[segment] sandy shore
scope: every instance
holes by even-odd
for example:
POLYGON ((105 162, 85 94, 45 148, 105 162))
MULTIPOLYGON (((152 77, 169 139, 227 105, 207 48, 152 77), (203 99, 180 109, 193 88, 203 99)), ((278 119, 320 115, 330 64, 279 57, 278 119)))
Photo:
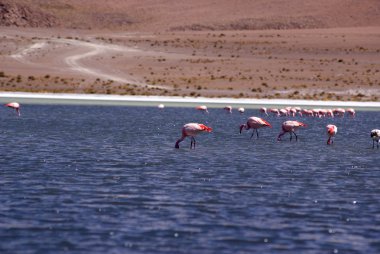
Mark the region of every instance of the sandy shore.
POLYGON ((228 105, 235 107, 258 108, 263 106, 268 107, 274 107, 297 106, 309 108, 316 107, 352 107, 358 110, 380 110, 380 102, 367 102, 345 101, 325 101, 273 99, 246 99, 224 98, 186 97, 164 96, 130 96, 126 95, 76 94, 33 93, 11 92, 0 93, 0 103, 15 101, 28 104, 67 104, 90 105, 109 105, 142 106, 156 106, 162 103, 170 107, 193 107, 201 104, 210 107, 222 107, 228 105))

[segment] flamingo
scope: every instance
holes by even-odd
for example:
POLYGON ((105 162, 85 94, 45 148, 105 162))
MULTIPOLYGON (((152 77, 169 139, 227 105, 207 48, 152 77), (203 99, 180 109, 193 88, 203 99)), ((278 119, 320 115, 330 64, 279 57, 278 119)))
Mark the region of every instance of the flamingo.
POLYGON ((302 109, 299 107, 294 107, 294 108, 298 114, 302 117, 303 116, 302 113, 302 109))
POLYGON ((158 107, 160 109, 164 109, 165 108, 164 104, 159 104, 158 107))
POLYGON ((291 108, 289 111, 289 113, 293 116, 291 117, 295 117, 297 112, 297 109, 295 108, 291 108))
POLYGON ((313 111, 311 110, 306 109, 302 109, 300 113, 302 114, 300 115, 310 116, 308 117, 313 116, 313 111))
POLYGON ((289 114, 288 110, 283 108, 284 109, 280 109, 279 112, 281 116, 288 116, 289 114))
POLYGON ((377 143, 377 147, 379 150, 380 136, 380 130, 378 129, 374 129, 370 132, 372 133, 370 134, 373 141, 373 150, 375 146, 375 140, 377 143))
POLYGON ((245 109, 243 107, 239 107, 241 108, 238 108, 238 113, 239 111, 242 115, 244 113, 245 109))
POLYGON ((203 105, 199 106, 197 106, 196 109, 204 112, 209 113, 207 109, 207 106, 203 105))
POLYGON ((292 134, 294 134, 296 138, 296 142, 298 138, 295 132, 299 127, 306 127, 306 124, 303 123, 298 121, 285 121, 282 125, 282 131, 278 136, 277 140, 280 141, 282 136, 286 133, 289 132, 290 134, 290 142, 292 139, 292 134))
POLYGON ((342 117, 344 117, 345 111, 343 108, 335 108, 337 109, 333 109, 333 111, 334 115, 342 117))
POLYGON ((229 113, 232 113, 232 107, 231 106, 228 106, 224 107, 224 109, 225 110, 229 113))
POLYGON ((333 118, 334 118, 334 114, 332 110, 333 109, 327 109, 326 117, 327 116, 333 118))
POLYGON ((327 130, 327 133, 329 137, 327 141, 327 145, 333 144, 334 143, 333 141, 333 137, 336 135, 337 131, 337 126, 330 124, 326 126, 327 130))
POLYGON ((12 102, 4 105, 7 107, 9 107, 15 109, 17 114, 18 114, 19 117, 20 115, 20 104, 16 102, 12 102))
POLYGON ((273 115, 280 116, 280 113, 278 109, 276 108, 272 108, 269 110, 272 114, 273 112, 273 115))
POLYGON ((247 131, 248 130, 252 128, 253 130, 251 137, 251 139, 256 131, 257 138, 259 138, 258 129, 264 127, 272 127, 268 122, 261 118, 257 117, 249 117, 246 124, 242 124, 240 127, 240 135, 244 127, 247 131))
POLYGON ((345 111, 352 117, 355 117, 356 112, 355 111, 353 108, 349 108, 345 111))
POLYGON ((195 123, 187 123, 189 124, 185 124, 182 129, 182 134, 181 138, 176 141, 175 148, 179 149, 179 143, 183 141, 187 136, 191 137, 191 144, 190 149, 194 148, 195 150, 196 139, 195 141, 195 136, 201 132, 211 132, 212 130, 213 129, 203 124, 195 123))
POLYGON ((266 115, 267 116, 268 116, 267 109, 266 107, 261 107, 259 110, 261 113, 266 115))

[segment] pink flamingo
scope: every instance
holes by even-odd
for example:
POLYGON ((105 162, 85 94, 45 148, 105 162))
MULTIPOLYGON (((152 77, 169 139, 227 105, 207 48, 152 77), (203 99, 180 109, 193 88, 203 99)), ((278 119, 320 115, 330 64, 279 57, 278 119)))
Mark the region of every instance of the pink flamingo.
POLYGON ((197 106, 196 109, 204 112, 209 113, 207 109, 207 106, 203 105, 199 106, 197 106))
POLYGON ((289 115, 290 113, 292 117, 295 117, 297 112, 297 109, 295 108, 290 108, 289 111, 289 115))
POLYGON ((17 114, 18 114, 19 117, 20 115, 20 104, 16 102, 12 102, 4 105, 7 107, 9 107, 15 109, 17 114))
POLYGON ((375 146, 375 142, 377 142, 377 147, 379 150, 380 134, 380 130, 378 129, 374 129, 370 132, 372 133, 370 134, 373 141, 373 150, 375 146))
POLYGON ((273 116, 274 115, 280 116, 280 113, 278 109, 276 108, 272 108, 269 110, 272 114, 273 112, 273 116))
POLYGON ((302 123, 303 122, 293 121, 285 121, 282 125, 282 131, 278 136, 277 140, 280 141, 282 136, 286 133, 289 132, 290 134, 290 142, 292 139, 292 134, 294 134, 296 138, 296 142, 298 139, 298 137, 295 132, 299 127, 306 127, 306 124, 302 123))
POLYGON ((303 116, 302 113, 302 109, 299 107, 294 107, 294 108, 298 114, 302 117, 303 116))
POLYGON ((334 118, 334 114, 332 110, 331 109, 327 109, 327 111, 326 116, 329 117, 334 118))
POLYGON ((183 141, 187 136, 191 137, 191 144, 190 149, 195 148, 196 141, 195 138, 196 135, 202 132, 211 132, 212 130, 213 129, 203 124, 195 123, 187 123, 189 124, 185 124, 182 129, 182 134, 181 138, 176 141, 175 148, 179 149, 179 143, 183 141))
POLYGON ((356 112, 355 111, 353 108, 349 108, 345 111, 352 117, 355 117, 356 112))
POLYGON ((312 109, 313 115, 315 117, 319 117, 320 118, 321 117, 320 113, 320 109, 312 109))
POLYGON ((263 114, 264 114, 268 116, 267 109, 266 107, 262 107, 258 110, 263 114))
POLYGON ((238 108, 238 113, 239 111, 242 115, 244 113, 245 109, 243 107, 239 107, 241 108, 238 108))
POLYGON ((279 112, 281 116, 288 116, 289 115, 289 111, 288 110, 283 108, 284 109, 280 109, 279 112))
POLYGON ((327 141, 327 145, 333 144, 334 143, 333 138, 336 135, 337 131, 337 127, 334 125, 330 124, 326 126, 327 130, 327 133, 329 137, 327 141))
POLYGON ((224 107, 224 109, 225 110, 229 113, 232 113, 232 107, 231 106, 228 106, 224 107))
POLYGON ((344 117, 345 111, 343 108, 335 108, 337 109, 333 109, 333 111, 334 115, 342 117, 344 117))
POLYGON ((302 109, 301 111, 301 115, 307 116, 311 117, 309 116, 313 116, 313 111, 311 110, 306 109, 302 109))
POLYGON ((240 135, 244 127, 247 131, 248 130, 252 128, 253 130, 251 137, 251 139, 256 131, 257 138, 259 138, 258 129, 264 127, 272 127, 268 122, 261 118, 257 117, 249 117, 246 124, 242 124, 240 127, 240 135))

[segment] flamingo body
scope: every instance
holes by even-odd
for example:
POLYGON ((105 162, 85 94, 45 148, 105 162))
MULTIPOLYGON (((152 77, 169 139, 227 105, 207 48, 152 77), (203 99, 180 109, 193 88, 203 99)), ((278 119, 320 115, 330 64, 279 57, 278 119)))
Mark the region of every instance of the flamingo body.
POLYGON ((298 139, 298 137, 295 132, 299 127, 306 127, 306 124, 303 123, 298 121, 285 121, 282 125, 282 131, 278 136, 277 140, 280 141, 282 136, 286 133, 290 133, 290 140, 292 140, 292 134, 294 134, 296 138, 296 142, 298 139))
POLYGON ((333 143, 333 137, 336 135, 337 131, 337 126, 330 124, 326 126, 327 130, 327 133, 329 137, 327 141, 328 146, 329 145, 333 143))
POLYGON ((253 129, 253 134, 252 132, 251 139, 254 134, 256 131, 257 137, 258 138, 259 138, 258 129, 264 127, 273 127, 268 122, 261 118, 257 117, 249 117, 246 124, 242 124, 240 127, 240 134, 242 131, 244 127, 246 130, 253 129))
POLYGON ((244 113, 245 109, 243 107, 239 107, 241 108, 238 108, 238 112, 242 113, 240 114, 244 113))
POLYGON ((202 132, 211 132, 212 130, 213 129, 203 124, 195 123, 187 123, 189 124, 185 124, 182 129, 182 135, 180 139, 178 139, 175 145, 175 148, 179 149, 179 143, 183 141, 186 137, 191 137, 191 144, 190 149, 194 148, 195 150, 195 136, 202 132))

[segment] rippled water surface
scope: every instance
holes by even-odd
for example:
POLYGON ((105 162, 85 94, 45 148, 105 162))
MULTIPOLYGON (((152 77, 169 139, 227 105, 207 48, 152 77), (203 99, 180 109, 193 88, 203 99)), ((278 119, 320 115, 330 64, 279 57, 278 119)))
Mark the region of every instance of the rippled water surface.
POLYGON ((161 111, 156 108, 142 107, 52 106, 23 105, 21 118, 5 107, 1 109, 0 133, 1 137, 0 178, 0 253, 150 253, 380 253, 380 150, 373 149, 369 133, 371 129, 380 128, 380 112, 358 112, 356 118, 328 119, 300 118, 309 127, 298 130, 299 140, 290 142, 287 134, 280 143, 276 141, 281 125, 287 118, 266 117, 274 128, 259 129, 260 139, 250 139, 250 132, 239 133, 239 125, 245 122, 248 116, 259 116, 258 110, 246 110, 245 114, 227 114, 220 109, 211 109, 207 116, 191 108, 167 108, 161 111), (214 132, 198 136, 196 150, 190 150, 190 140, 186 138, 179 149, 174 149, 174 143, 180 137, 182 125, 189 122, 201 122, 213 128, 214 132), (334 145, 326 146, 325 126, 329 123, 337 124, 338 130, 334 145))

